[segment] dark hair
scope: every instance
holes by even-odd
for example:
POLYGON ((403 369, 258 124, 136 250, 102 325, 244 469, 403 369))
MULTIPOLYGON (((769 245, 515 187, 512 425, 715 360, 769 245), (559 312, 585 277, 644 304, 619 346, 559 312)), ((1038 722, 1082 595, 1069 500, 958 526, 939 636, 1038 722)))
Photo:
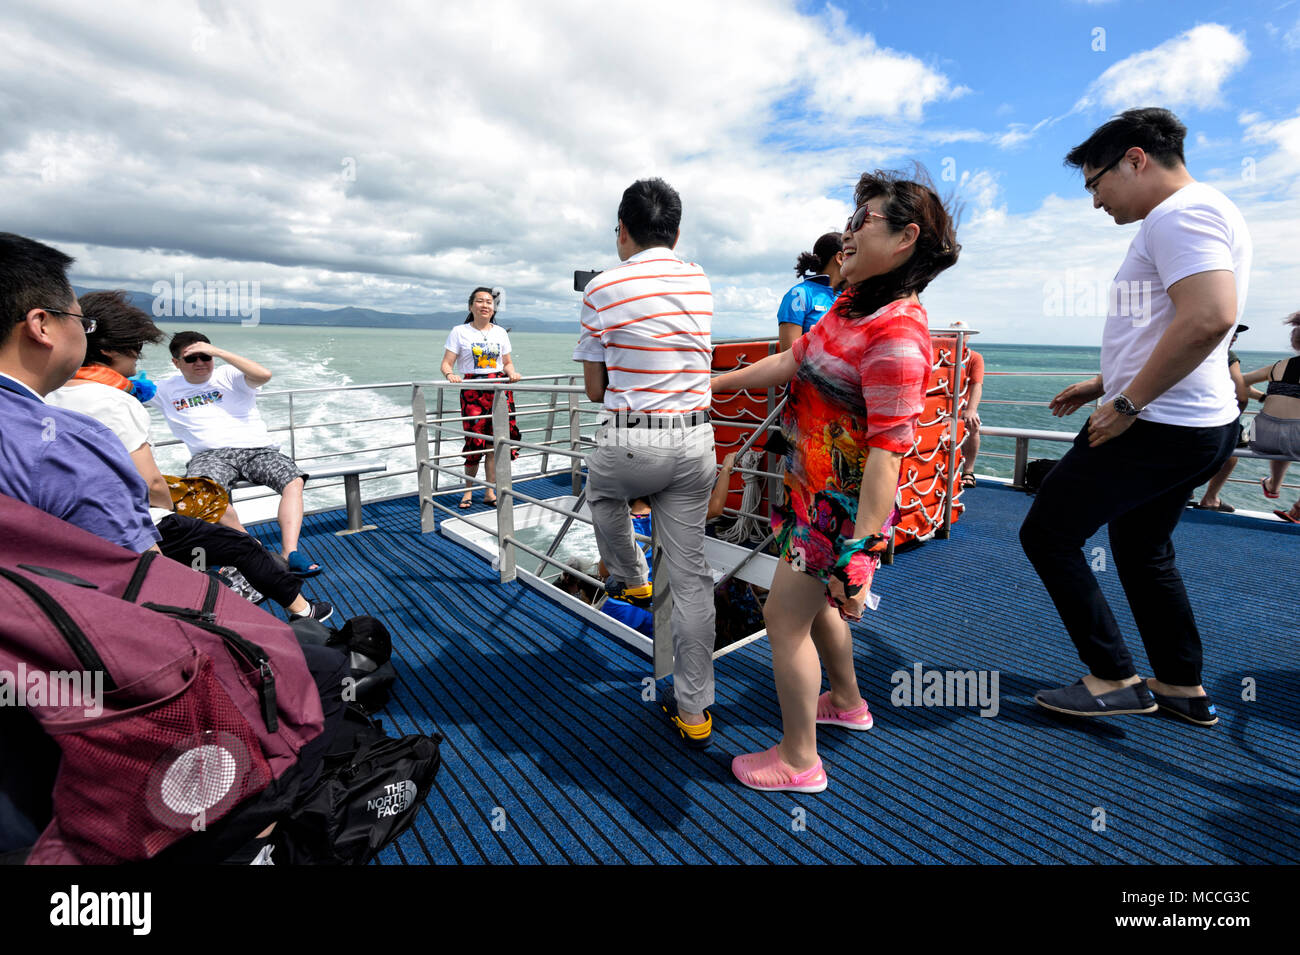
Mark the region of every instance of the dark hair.
POLYGON ((1300 310, 1288 316, 1283 323, 1292 325, 1291 336, 1291 346, 1293 350, 1300 352, 1300 310))
POLYGON ((139 351, 145 343, 160 343, 166 335, 154 323, 148 313, 131 304, 124 290, 90 292, 79 298, 84 316, 97 320, 96 330, 87 336, 87 346, 84 364, 111 364, 105 351, 139 351))
POLYGON ((635 182, 625 190, 618 208, 618 216, 634 242, 643 248, 662 246, 670 247, 675 243, 679 229, 682 209, 680 197, 676 190, 659 177, 635 182))
POLYGON ((1141 147, 1148 156, 1166 168, 1173 169, 1185 164, 1183 145, 1187 130, 1184 124, 1170 111, 1162 108, 1151 107, 1127 110, 1096 129, 1085 141, 1072 149, 1064 160, 1066 165, 1081 169, 1085 166, 1095 169, 1104 167, 1121 156, 1131 147, 1141 147))
POLYGON ((0 234, 0 345, 8 340, 14 329, 33 308, 56 308, 69 306, 75 296, 65 272, 75 259, 51 247, 24 237, 7 232, 0 234))
POLYGON ((891 272, 867 279, 846 289, 848 316, 854 318, 866 316, 895 300, 923 291, 936 276, 956 263, 961 247, 955 236, 955 209, 952 213, 935 192, 923 167, 916 163, 910 173, 879 170, 862 175, 855 189, 855 206, 860 207, 873 197, 883 197, 882 210, 890 230, 896 233, 912 222, 918 226, 919 232, 910 257, 891 272))
POLYGON ((474 298, 481 292, 487 292, 492 296, 494 305, 494 312, 490 319, 490 323, 495 323, 495 314, 497 303, 497 295, 495 291, 488 287, 479 286, 475 288, 470 294, 467 306, 470 310, 463 324, 468 324, 473 322, 474 318, 472 308, 474 298))
POLYGON ((814 245, 812 252, 803 252, 799 255, 794 269, 799 277, 803 278, 808 274, 820 274, 825 273, 827 267, 834 255, 842 250, 842 232, 829 232, 820 236, 814 245))
POLYGON ((203 333, 188 330, 179 332, 173 335, 169 343, 169 349, 173 359, 178 358, 184 349, 196 342, 212 343, 203 333))

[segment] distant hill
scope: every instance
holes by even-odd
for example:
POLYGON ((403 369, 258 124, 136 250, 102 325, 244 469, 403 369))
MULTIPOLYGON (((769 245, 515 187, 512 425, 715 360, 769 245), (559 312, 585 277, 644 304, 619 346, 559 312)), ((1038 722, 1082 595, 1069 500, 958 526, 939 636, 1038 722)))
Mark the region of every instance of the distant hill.
MULTIPOLYGON (((392 313, 358 307, 343 307, 335 309, 294 308, 261 308, 258 317, 260 324, 277 325, 330 326, 437 330, 449 329, 464 321, 465 311, 412 314, 392 313)), ((183 306, 178 310, 173 302, 165 302, 155 311, 155 295, 146 292, 128 291, 128 297, 135 306, 147 312, 159 321, 224 324, 241 321, 241 314, 216 314, 213 308, 208 315, 185 315, 183 306)), ((576 312, 574 322, 550 321, 504 313, 497 319, 502 326, 517 332, 529 332, 575 334, 576 312)), ((75 293, 79 296, 94 289, 73 286, 75 293)))

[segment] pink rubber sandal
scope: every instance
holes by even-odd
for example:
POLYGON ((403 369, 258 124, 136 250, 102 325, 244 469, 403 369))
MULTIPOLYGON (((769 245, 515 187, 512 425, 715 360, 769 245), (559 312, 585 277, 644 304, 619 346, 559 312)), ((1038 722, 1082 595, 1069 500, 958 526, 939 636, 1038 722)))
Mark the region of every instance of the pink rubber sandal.
POLYGON ((859 707, 843 711, 835 709, 830 700, 830 691, 820 695, 817 702, 816 717, 816 724, 840 726, 845 729, 859 731, 871 729, 875 723, 865 700, 859 707))
POLYGON ((732 770, 737 780, 749 788, 761 791, 788 791, 806 793, 819 793, 825 790, 829 784, 820 758, 814 766, 803 772, 796 772, 779 757, 778 747, 774 746, 764 752, 741 755, 733 759, 732 770))

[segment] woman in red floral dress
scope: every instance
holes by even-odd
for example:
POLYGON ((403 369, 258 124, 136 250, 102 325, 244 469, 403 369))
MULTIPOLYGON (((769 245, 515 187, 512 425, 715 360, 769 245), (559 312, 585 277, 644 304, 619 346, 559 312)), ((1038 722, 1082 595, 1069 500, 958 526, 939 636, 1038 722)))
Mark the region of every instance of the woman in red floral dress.
POLYGON ((773 510, 772 525, 782 555, 764 610, 784 731, 782 742, 765 751, 735 757, 732 771, 741 782, 753 789, 821 792, 828 780, 815 746, 817 724, 869 730, 873 719, 857 688, 849 624, 878 603, 869 586, 898 513, 895 506, 902 458, 911 448, 931 373, 932 354, 926 314, 917 297, 933 278, 956 262, 959 251, 951 216, 930 186, 881 171, 862 175, 855 192, 856 210, 845 228, 841 274, 849 286, 830 313, 786 351, 712 380, 714 394, 791 383, 781 425, 787 459, 782 500, 773 510), (822 663, 826 668, 831 690, 820 695, 822 663))

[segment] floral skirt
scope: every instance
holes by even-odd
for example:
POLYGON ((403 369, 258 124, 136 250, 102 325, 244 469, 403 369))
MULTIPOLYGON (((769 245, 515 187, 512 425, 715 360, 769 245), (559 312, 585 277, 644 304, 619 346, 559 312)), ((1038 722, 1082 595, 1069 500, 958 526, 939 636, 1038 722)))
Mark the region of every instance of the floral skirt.
MULTIPOLYGON (((859 501, 859 490, 847 488, 842 490, 832 488, 811 492, 787 471, 784 478, 781 502, 771 511, 771 528, 781 555, 797 572, 806 573, 824 583, 828 583, 847 541, 854 539, 859 501)), ((878 555, 864 555, 865 565, 855 565, 855 575, 851 582, 868 588, 867 606, 874 610, 878 600, 870 591, 870 583, 879 564, 878 555)), ((901 516, 895 506, 881 528, 881 533, 888 533, 901 516)))
MULTIPOLYGON (((493 429, 491 416, 495 397, 502 393, 490 390, 482 391, 467 388, 460 391, 461 414, 466 417, 463 429, 477 436, 466 437, 463 449, 467 466, 477 466, 483 452, 492 450, 493 429), (482 415, 489 417, 476 417, 482 415)), ((515 441, 521 440, 521 434, 516 421, 513 391, 504 391, 508 405, 510 438, 515 441)), ((477 378, 502 377, 496 372, 489 374, 465 376, 466 382, 477 378)), ((517 460, 519 453, 519 448, 511 448, 511 460, 517 460)))

